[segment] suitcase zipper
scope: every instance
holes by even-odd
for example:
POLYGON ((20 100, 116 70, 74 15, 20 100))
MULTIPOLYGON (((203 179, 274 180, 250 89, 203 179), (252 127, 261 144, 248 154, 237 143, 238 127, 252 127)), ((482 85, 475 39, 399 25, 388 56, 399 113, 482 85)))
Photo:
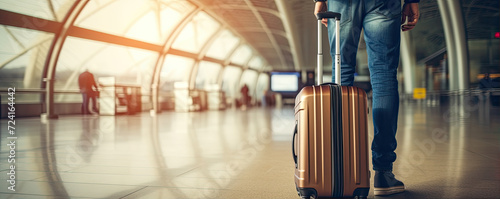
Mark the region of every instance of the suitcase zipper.
POLYGON ((340 85, 330 85, 332 108, 331 112, 332 114, 331 118, 332 130, 332 154, 333 156, 332 161, 333 197, 342 197, 343 195, 343 141, 342 120, 341 116, 342 102, 342 94, 340 85))

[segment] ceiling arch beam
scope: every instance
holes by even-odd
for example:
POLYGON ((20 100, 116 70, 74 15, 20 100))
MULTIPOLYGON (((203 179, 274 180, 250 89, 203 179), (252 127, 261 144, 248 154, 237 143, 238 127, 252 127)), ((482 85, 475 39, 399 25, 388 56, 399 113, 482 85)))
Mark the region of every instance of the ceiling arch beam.
POLYGON ((299 31, 295 24, 297 23, 292 23, 293 16, 290 12, 291 8, 290 9, 289 4, 285 3, 285 0, 275 0, 275 2, 279 11, 281 20, 282 20, 284 28, 285 28, 286 35, 285 36, 288 40, 290 47, 290 48, 294 63, 294 67, 296 71, 300 71, 301 70, 301 66, 303 66, 302 53, 302 47, 300 46, 300 42, 298 37, 296 33, 299 31))
POLYGON ((250 1, 251 0, 244 0, 245 2, 248 6, 259 22, 265 31, 268 37, 272 44, 275 48, 275 50, 280 61, 282 66, 286 66, 287 64, 282 51, 281 51, 280 47, 277 42, 268 26, 267 25, 259 11, 250 1))
POLYGON ((174 42, 177 37, 182 31, 187 24, 192 21, 193 17, 201 11, 201 7, 197 7, 190 12, 186 14, 184 18, 178 23, 176 27, 166 40, 163 45, 162 49, 159 53, 157 61, 154 67, 151 87, 152 91, 152 101, 153 107, 152 111, 155 113, 160 113, 161 111, 159 101, 160 77, 161 71, 165 61, 165 58, 167 54, 174 42))
MULTIPOLYGON (((239 30, 241 33, 250 32, 266 33, 263 29, 255 27, 247 27, 243 28, 240 28, 239 30)), ((270 28, 271 32, 274 34, 280 35, 281 36, 285 38, 288 38, 287 32, 281 30, 275 29, 270 28)))
MULTIPOLYGON (((207 9, 215 9, 232 10, 246 10, 251 11, 252 9, 248 7, 250 6, 240 5, 230 5, 225 4, 221 5, 216 5, 208 6, 207 9)), ((257 11, 267 13, 279 18, 281 17, 279 12, 275 10, 269 8, 259 7, 254 6, 254 7, 257 11)))
POLYGON ((62 25, 59 31, 57 32, 49 50, 44 67, 44 71, 42 75, 43 78, 42 87, 46 89, 45 97, 46 113, 41 116, 47 119, 54 119, 58 118, 54 111, 54 97, 53 93, 55 84, 55 71, 63 46, 68 35, 68 31, 73 25, 83 9, 90 0, 85 0, 83 1, 76 1, 67 13, 62 22, 62 25))
MULTIPOLYGON (((262 57, 263 57, 256 49, 256 48, 251 45, 250 44, 246 39, 233 28, 223 19, 212 10, 215 6, 204 6, 206 5, 200 1, 202 0, 188 0, 192 3, 197 6, 202 8, 206 13, 227 27, 227 29, 231 31, 235 36, 239 37, 241 41, 239 45, 247 44, 247 46, 249 46, 252 51, 252 58, 254 55, 258 55, 262 57)), ((228 64, 229 65, 236 66, 242 68, 242 69, 247 68, 247 63, 242 65, 231 63, 229 59, 228 64)), ((264 59, 265 64, 263 65, 269 65, 267 61, 267 60, 264 59)), ((232 58, 228 55, 228 59, 232 58)), ((244 9, 248 10, 248 7, 244 9)), ((250 61, 251 57, 249 60, 246 61, 250 61)), ((225 5, 220 5, 223 6, 225 5)), ((219 7, 221 6, 216 6, 219 7)))
MULTIPOLYGON (((196 79, 202 59, 204 58, 207 53, 209 49, 216 39, 222 32, 225 28, 225 26, 221 24, 221 25, 216 32, 212 34, 202 47, 194 64, 192 68, 191 74, 188 81, 189 81, 189 89, 194 89, 196 83, 196 79)), ((221 70, 220 69, 219 74, 221 70)))

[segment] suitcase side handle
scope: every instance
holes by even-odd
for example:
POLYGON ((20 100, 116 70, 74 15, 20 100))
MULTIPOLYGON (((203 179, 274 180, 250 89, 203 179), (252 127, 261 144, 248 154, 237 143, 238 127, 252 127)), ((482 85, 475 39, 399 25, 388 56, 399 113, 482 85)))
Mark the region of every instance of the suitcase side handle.
POLYGON ((292 153, 295 164, 296 169, 298 167, 297 160, 297 156, 295 152, 295 139, 298 132, 297 129, 297 125, 298 127, 297 122, 294 129, 294 131, 292 141, 292 153))

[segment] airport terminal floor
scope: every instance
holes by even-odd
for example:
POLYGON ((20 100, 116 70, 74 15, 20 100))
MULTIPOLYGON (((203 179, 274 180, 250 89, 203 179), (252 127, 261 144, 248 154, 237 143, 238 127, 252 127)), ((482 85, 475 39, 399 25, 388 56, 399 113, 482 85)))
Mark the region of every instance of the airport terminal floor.
MULTIPOLYGON (((135 115, 108 116, 86 115, 76 115, 62 116, 58 119, 43 121, 39 118, 18 118, 16 122, 17 138, 15 142, 15 192, 10 190, 8 161, 12 139, 8 139, 7 120, 1 120, 1 162, 0 198, 298 198, 293 180, 294 166, 291 151, 292 132, 294 124, 293 107, 252 107, 245 110, 229 109, 222 111, 190 112, 163 112, 153 116, 148 111, 135 115)), ((487 103, 456 100, 446 104, 435 104, 423 102, 401 102, 399 120, 397 158, 394 174, 406 184, 406 192, 383 198, 498 198, 500 193, 500 107, 487 103)), ((373 198, 373 181, 369 197, 373 198)), ((372 136, 373 132, 371 128, 368 133, 372 136)))

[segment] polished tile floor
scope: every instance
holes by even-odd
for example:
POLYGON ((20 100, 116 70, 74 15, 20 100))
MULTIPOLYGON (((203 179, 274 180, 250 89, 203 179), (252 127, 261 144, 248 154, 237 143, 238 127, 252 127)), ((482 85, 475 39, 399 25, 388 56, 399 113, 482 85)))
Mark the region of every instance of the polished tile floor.
MULTIPOLYGON (((294 169, 291 151, 291 140, 294 123, 292 106, 280 108, 251 108, 244 111, 237 109, 186 113, 164 112, 152 117, 149 113, 130 116, 61 116, 58 120, 42 121, 38 118, 16 118, 16 136, 15 149, 10 150, 7 119, 0 120, 1 143, 0 176, 0 198, 232 198, 297 198, 293 177, 294 169), (10 174, 10 165, 15 165, 15 191, 8 190, 10 174), (15 152, 15 164, 8 163, 9 154, 15 152)), ((407 184, 407 192, 383 198, 500 198, 500 108, 488 106, 483 103, 470 103, 466 100, 453 100, 450 104, 433 105, 428 103, 401 102, 397 153, 399 158, 395 164, 395 175, 407 184)), ((372 189, 369 198, 374 198, 372 189)))

